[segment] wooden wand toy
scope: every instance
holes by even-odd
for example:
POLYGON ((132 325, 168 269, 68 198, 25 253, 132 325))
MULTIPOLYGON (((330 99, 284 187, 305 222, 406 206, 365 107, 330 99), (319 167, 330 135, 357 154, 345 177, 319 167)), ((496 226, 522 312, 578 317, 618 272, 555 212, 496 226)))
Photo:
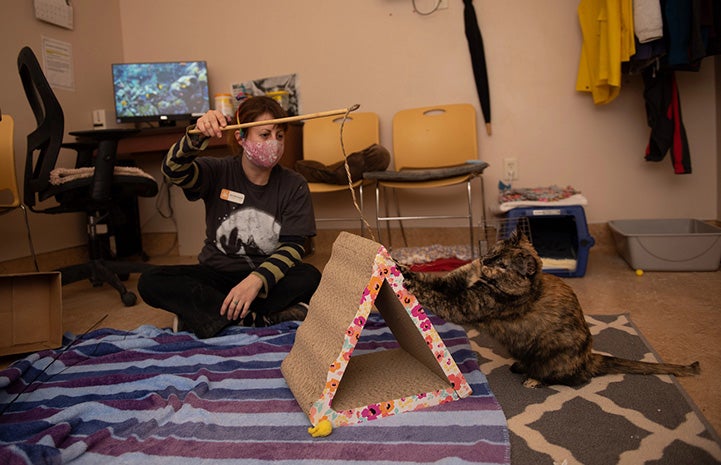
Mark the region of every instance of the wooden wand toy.
MULTIPOLYGON (((348 108, 339 109, 301 115, 280 118, 267 120, 250 122, 232 125, 229 125, 221 129, 222 131, 235 130, 243 128, 273 124, 279 124, 291 122, 337 115, 344 115, 356 110, 361 106, 358 103, 348 108)), ((195 134, 202 132, 197 129, 188 130, 188 133, 195 134)))

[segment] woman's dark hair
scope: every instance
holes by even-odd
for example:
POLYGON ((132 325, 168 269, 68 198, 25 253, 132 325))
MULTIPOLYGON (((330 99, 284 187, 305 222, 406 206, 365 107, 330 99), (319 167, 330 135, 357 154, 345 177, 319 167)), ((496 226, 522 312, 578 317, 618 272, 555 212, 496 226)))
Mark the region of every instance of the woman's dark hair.
MULTIPOLYGON (((249 98, 240 104, 236 112, 236 119, 229 124, 241 124, 256 121, 258 117, 266 113, 271 115, 274 119, 287 117, 286 112, 277 101, 267 96, 255 96, 249 98)), ((242 150, 238 145, 235 139, 234 133, 230 131, 228 139, 229 145, 234 148, 234 152, 238 152, 242 150)), ((289 123, 279 123, 278 127, 286 131, 289 123)), ((241 136, 244 137, 244 132, 248 129, 241 129, 241 136)))

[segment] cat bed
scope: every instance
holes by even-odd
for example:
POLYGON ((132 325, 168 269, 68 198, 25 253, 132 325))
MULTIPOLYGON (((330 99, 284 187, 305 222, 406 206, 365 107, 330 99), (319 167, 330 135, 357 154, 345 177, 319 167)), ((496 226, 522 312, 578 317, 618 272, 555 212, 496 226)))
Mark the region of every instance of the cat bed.
POLYGON ((450 271, 471 261, 472 257, 469 245, 444 245, 434 244, 434 245, 415 247, 404 247, 393 250, 393 258, 398 262, 408 266, 411 271, 417 272, 450 271))
POLYGON ((440 258, 427 262, 410 265, 410 270, 414 272, 433 272, 452 271, 470 262, 467 260, 463 260, 451 257, 452 258, 440 258))
MULTIPOLYGON (((390 153, 386 148, 378 144, 372 144, 372 145, 360 151, 352 153, 346 157, 352 181, 354 182, 362 179, 365 172, 371 171, 384 170, 387 168, 390 162, 390 153)), ((298 172, 309 182, 313 182, 331 184, 348 184, 348 179, 345 167, 344 161, 340 161, 330 165, 326 165, 314 160, 297 160, 294 165, 294 169, 298 172)))
POLYGON ((472 394, 471 389, 424 310, 413 295, 403 287, 403 277, 385 248, 376 242, 342 231, 333 245, 331 257, 326 266, 319 286, 310 301, 308 315, 296 334, 295 344, 281 366, 281 370, 299 405, 315 428, 325 421, 335 427, 362 422, 458 400, 472 394), (370 313, 374 306, 383 318, 398 342, 398 348, 354 355, 354 348, 361 338, 370 313))

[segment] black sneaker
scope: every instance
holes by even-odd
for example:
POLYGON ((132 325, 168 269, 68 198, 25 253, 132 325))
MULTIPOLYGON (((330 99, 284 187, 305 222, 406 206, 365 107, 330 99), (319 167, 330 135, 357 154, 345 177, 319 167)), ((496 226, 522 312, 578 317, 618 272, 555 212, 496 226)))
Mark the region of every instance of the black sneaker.
POLYGON ((267 315, 263 315, 263 321, 269 326, 286 321, 303 321, 307 315, 308 309, 308 304, 301 302, 299 302, 283 310, 267 315))
POLYGON ((238 320, 237 324, 238 326, 249 327, 253 327, 257 326, 256 323, 257 322, 256 318, 256 314, 253 312, 247 314, 244 318, 238 320))

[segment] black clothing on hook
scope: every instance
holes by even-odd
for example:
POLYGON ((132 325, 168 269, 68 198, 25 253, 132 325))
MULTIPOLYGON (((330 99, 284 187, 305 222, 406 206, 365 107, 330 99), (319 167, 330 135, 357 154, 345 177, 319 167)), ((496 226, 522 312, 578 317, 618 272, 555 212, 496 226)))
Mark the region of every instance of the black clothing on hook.
POLYGON ((650 140, 646 149, 645 161, 660 161, 665 157, 667 152, 671 151, 671 160, 675 174, 688 174, 692 172, 688 140, 682 118, 680 99, 674 72, 673 70, 660 70, 650 67, 643 70, 644 90, 644 97, 648 124, 651 129, 650 140))

